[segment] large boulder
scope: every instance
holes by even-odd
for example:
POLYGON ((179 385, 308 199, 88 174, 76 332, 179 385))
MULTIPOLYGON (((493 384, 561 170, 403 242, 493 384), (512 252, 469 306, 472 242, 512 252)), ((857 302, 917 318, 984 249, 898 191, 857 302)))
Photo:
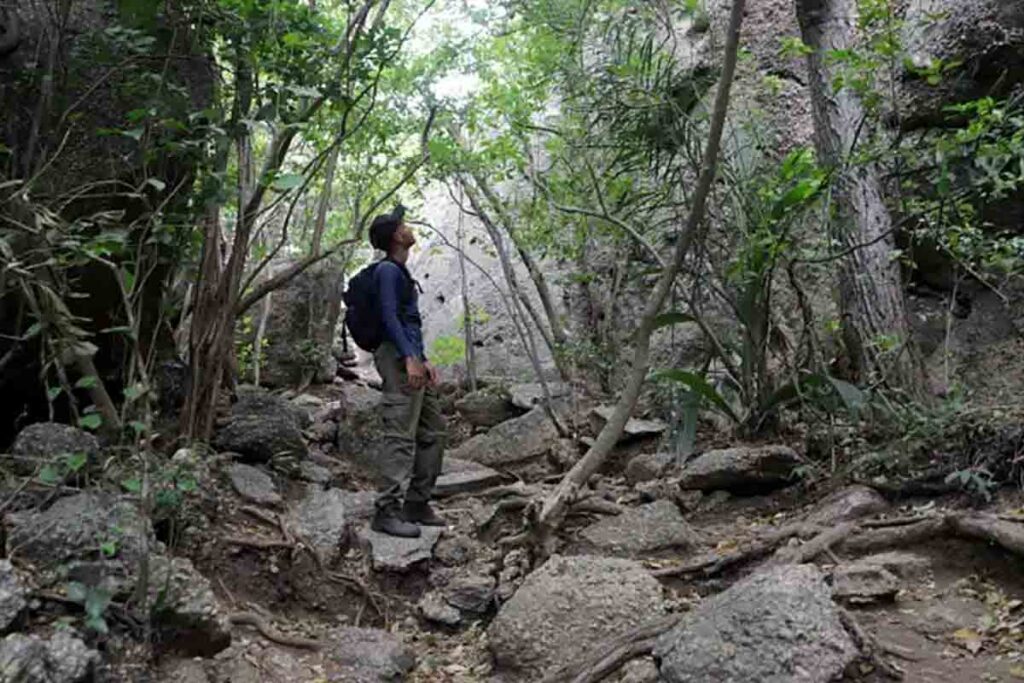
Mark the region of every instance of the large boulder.
POLYGON ((265 472, 255 467, 240 463, 233 463, 228 470, 228 475, 234 489, 244 499, 262 505, 276 505, 282 500, 271 477, 265 472))
POLYGON ((0 631, 6 631, 16 619, 27 604, 26 598, 28 591, 14 567, 8 559, 0 560, 0 631))
POLYGON ((680 475, 680 487, 684 489, 723 490, 738 493, 770 490, 794 483, 795 479, 795 469, 803 463, 800 456, 788 446, 770 445, 757 447, 744 446, 725 449, 708 451, 686 464, 680 475))
POLYGON ((362 544, 370 550, 372 567, 378 571, 406 572, 421 562, 428 560, 433 556, 433 551, 444 530, 440 527, 422 526, 420 537, 412 538, 397 537, 375 531, 364 525, 357 531, 362 544))
POLYGON ((453 458, 467 460, 494 467, 507 466, 536 458, 545 454, 559 438, 557 430, 541 407, 537 407, 520 417, 504 422, 485 433, 474 436, 450 452, 453 458))
POLYGON ((123 560, 126 566, 135 567, 144 549, 143 538, 152 536, 152 528, 149 520, 139 513, 136 503, 105 492, 87 492, 59 499, 49 508, 42 512, 35 511, 8 515, 7 520, 12 528, 7 537, 8 554, 28 561, 41 568, 51 568, 76 559, 95 559, 104 547, 104 554, 123 560))
POLYGON ((367 519, 372 515, 374 494, 370 492, 351 492, 333 488, 324 491, 320 486, 313 484, 307 487, 306 495, 290 513, 290 517, 296 529, 324 559, 328 560, 334 557, 348 536, 350 526, 358 521, 367 519))
POLYGON ((844 628, 821 571, 813 565, 783 565, 758 572, 703 602, 674 628, 658 639, 654 655, 659 662, 661 676, 670 683, 700 683, 754 681, 762 683, 825 683, 838 677, 859 652, 844 628))
POLYGON ((303 458, 309 453, 301 432, 302 420, 308 420, 308 414, 286 401, 265 391, 254 389, 248 389, 239 392, 239 399, 232 408, 232 414, 227 424, 218 429, 213 442, 218 449, 237 453, 245 460, 255 463, 264 463, 280 457, 303 458))
POLYGON ((627 465, 625 471, 626 478, 632 485, 655 480, 663 477, 673 469, 679 459, 675 454, 667 452, 658 452, 654 453, 641 453, 632 458, 627 465))
MULTIPOLYGON (((538 382, 513 384, 509 389, 509 400, 514 407, 523 410, 530 410, 541 404, 545 398, 544 387, 538 382)), ((563 398, 570 394, 571 388, 563 382, 546 382, 548 394, 553 399, 563 398)))
MULTIPOLYGON (((295 386, 307 378, 320 382, 330 382, 338 366, 331 353, 333 341, 333 323, 337 322, 341 304, 342 276, 340 269, 329 260, 305 270, 271 295, 270 313, 266 320, 264 355, 266 359, 261 371, 261 382, 272 387, 295 386)), ((291 264, 281 264, 281 269, 287 269, 291 264)))
POLYGON ((835 492, 827 497, 808 518, 809 522, 822 526, 830 526, 838 523, 852 521, 884 512, 889 509, 889 503, 874 489, 861 485, 854 485, 835 492))
POLYGON ((227 647, 231 642, 230 625, 226 616, 221 609, 208 580, 194 568, 191 561, 185 558, 168 558, 160 556, 152 556, 150 565, 149 592, 150 603, 153 607, 157 626, 164 632, 165 640, 179 651, 198 656, 210 656, 227 647))
POLYGON ((502 390, 482 389, 477 391, 468 393, 455 402, 455 407, 464 420, 476 427, 490 428, 497 425, 520 414, 510 402, 508 397, 502 390))
POLYGON ((583 530, 581 535, 584 540, 598 550, 610 554, 636 557, 671 548, 692 548, 698 541, 695 532, 683 518, 675 504, 665 499, 628 509, 620 515, 610 517, 597 522, 583 530))
POLYGON ((537 680, 545 673, 569 661, 576 661, 602 640, 657 618, 663 607, 661 586, 641 564, 627 560, 587 556, 564 556, 554 555, 529 576, 508 602, 504 604, 488 629, 489 645, 498 665, 537 680))
POLYGON ((0 642, 0 673, 3 681, 14 683, 74 683, 87 679, 100 658, 97 652, 88 648, 82 640, 67 632, 59 631, 47 640, 37 636, 18 633, 9 635, 0 642))
POLYGON ((95 461, 100 451, 100 446, 96 437, 80 429, 65 424, 52 422, 42 422, 27 426, 18 435, 11 449, 11 456, 3 459, 11 464, 14 471, 20 474, 31 475, 44 465, 49 464, 65 456, 76 454, 85 454, 90 461, 95 461))

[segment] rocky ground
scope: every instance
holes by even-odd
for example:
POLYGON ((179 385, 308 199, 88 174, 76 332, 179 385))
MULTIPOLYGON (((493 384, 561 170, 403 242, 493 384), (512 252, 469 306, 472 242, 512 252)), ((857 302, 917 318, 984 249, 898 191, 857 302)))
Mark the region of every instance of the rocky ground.
MULTIPOLYGON (((533 385, 494 387, 466 396, 445 395, 453 441, 436 494, 449 527, 409 541, 371 532, 376 389, 357 376, 296 396, 243 388, 210 453, 186 450, 132 472, 116 470, 97 441, 67 426, 44 424, 26 428, 7 456, 8 490, 3 499, 6 558, 0 566, 0 680, 71 682, 84 680, 198 683, 257 681, 730 681, 1001 681, 1024 680, 1024 496, 1008 489, 980 510, 960 495, 892 502, 869 486, 828 483, 812 489, 793 481, 806 463, 787 445, 748 445, 704 451, 684 462, 656 450, 664 425, 656 420, 634 419, 613 459, 571 509, 557 554, 541 562, 506 540, 522 529, 523 517, 586 447, 560 438, 536 403, 540 391, 533 385), (152 608, 152 619, 140 619, 140 604, 152 608), (82 462, 69 462, 68 452, 86 454, 82 462)), ((602 425, 605 411, 562 388, 556 391, 561 416, 591 434, 602 425)))

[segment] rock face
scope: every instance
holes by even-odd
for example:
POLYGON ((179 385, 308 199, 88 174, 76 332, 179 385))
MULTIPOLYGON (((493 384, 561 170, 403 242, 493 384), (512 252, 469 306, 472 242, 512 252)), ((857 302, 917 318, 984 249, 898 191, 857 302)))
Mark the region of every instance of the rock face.
POLYGON ((265 463, 276 457, 305 457, 308 451, 301 432, 302 422, 309 419, 306 412, 273 395, 261 390, 248 389, 239 393, 239 399, 232 409, 232 415, 227 425, 218 429, 213 444, 222 451, 231 451, 239 454, 248 462, 265 463))
POLYGON ((474 436, 449 453, 453 458, 467 460, 490 466, 505 466, 533 459, 544 454, 558 438, 558 432, 541 407, 537 407, 525 415, 505 422, 485 433, 474 436))
POLYGON ((201 656, 213 655, 229 645, 231 639, 229 622, 221 610, 208 580, 194 568, 190 560, 183 558, 167 558, 155 556, 151 562, 150 586, 150 599, 157 617, 157 623, 161 629, 172 634, 175 647, 189 654, 201 656))
POLYGON ((633 485, 661 478, 674 468, 677 458, 673 453, 659 452, 657 453, 641 453, 630 460, 625 470, 626 479, 633 485))
POLYGON ((538 679, 547 671, 580 657, 601 640, 639 625, 660 615, 662 607, 662 588, 640 564, 626 560, 599 557, 554 555, 530 575, 494 619, 488 629, 489 643, 498 665, 538 679))
POLYGON ((802 461, 795 451, 785 446, 763 446, 759 447, 739 447, 710 451, 689 462, 681 472, 680 487, 686 489, 700 489, 706 491, 719 489, 739 493, 770 490, 794 483, 794 470, 802 461))
POLYGON ((665 499, 656 502, 629 509, 620 515, 606 518, 586 528, 581 535, 589 544, 606 553, 633 557, 640 556, 668 548, 690 548, 697 544, 697 539, 693 529, 686 523, 675 504, 665 499))
POLYGON ((142 551, 141 534, 152 535, 150 521, 141 516, 133 503, 110 494, 91 492, 59 499, 46 511, 8 516, 14 528, 8 535, 8 552, 27 560, 42 568, 51 567, 74 559, 95 558, 102 544, 113 543, 116 556, 129 565, 136 564, 142 551))
POLYGON ((836 678, 857 655, 857 649, 842 624, 821 572, 814 565, 784 565, 759 572, 739 582, 727 590, 704 601, 672 630, 661 636, 655 648, 655 657, 660 663, 660 676, 671 683, 697 683, 755 681, 766 683, 825 683, 836 678))
MULTIPOLYGON (((330 382, 337 367, 331 352, 334 325, 337 321, 341 303, 342 279, 340 270, 328 261, 308 269, 271 294, 270 314, 266 320, 265 343, 266 361, 261 371, 261 382, 272 387, 296 386, 306 374, 319 382, 330 382)), ((291 264, 282 264, 283 269, 291 264)))
POLYGON ((86 679, 99 659, 99 654, 88 648, 83 641, 65 632, 58 632, 47 640, 18 633, 8 635, 0 644, 0 669, 4 681, 23 683, 74 683, 86 679))
POLYGON ((455 408, 464 419, 475 427, 489 428, 497 425, 520 414, 510 402, 508 397, 503 392, 489 389, 482 389, 475 392, 470 392, 455 402, 455 408))
POLYGON ((243 499, 262 505, 275 505, 281 502, 281 496, 277 491, 273 481, 268 474, 252 466, 234 462, 228 470, 228 475, 235 490, 243 499))
POLYGON ((0 632, 8 629, 17 618, 26 605, 26 596, 28 592, 10 561, 5 559, 0 561, 0 632))
POLYGON ((852 521, 884 512, 890 507, 885 499, 875 490, 869 487, 858 485, 845 488, 830 495, 822 503, 808 518, 808 522, 824 526, 830 526, 841 522, 852 521))
POLYGON ((502 474, 488 467, 471 461, 461 460, 455 458, 445 457, 441 475, 435 483, 433 495, 440 497, 479 490, 499 482, 502 478, 502 474))
POLYGON ((19 433, 11 449, 12 458, 3 458, 12 464, 15 473, 31 475, 42 465, 52 462, 65 455, 80 453, 85 454, 91 461, 95 461, 100 451, 100 444, 94 436, 80 429, 64 424, 52 422, 43 422, 27 426, 19 433))

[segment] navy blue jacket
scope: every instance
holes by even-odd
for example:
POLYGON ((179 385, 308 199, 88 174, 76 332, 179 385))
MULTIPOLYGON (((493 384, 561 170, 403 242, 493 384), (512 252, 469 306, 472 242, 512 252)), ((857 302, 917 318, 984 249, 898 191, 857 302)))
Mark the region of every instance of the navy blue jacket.
POLYGON ((401 358, 412 356, 425 361, 425 354, 421 318, 418 306, 418 287, 404 269, 392 261, 384 260, 376 268, 374 274, 377 286, 385 339, 395 345, 401 358))

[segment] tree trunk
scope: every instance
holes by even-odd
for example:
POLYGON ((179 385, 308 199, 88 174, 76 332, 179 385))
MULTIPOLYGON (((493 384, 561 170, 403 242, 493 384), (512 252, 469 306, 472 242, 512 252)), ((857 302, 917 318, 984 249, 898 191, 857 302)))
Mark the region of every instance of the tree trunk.
POLYGON ((735 71, 745 0, 734 0, 729 23, 724 63, 716 94, 706 146, 702 159, 702 167, 685 226, 677 241, 672 261, 662 271, 647 301, 636 333, 632 368, 625 387, 612 414, 588 451, 563 478, 556 489, 545 501, 532 530, 534 549, 543 559, 554 550, 555 534, 577 492, 601 466, 618 441, 638 399, 649 369, 650 339, 655 327, 655 321, 670 292, 691 245, 698 234, 704 217, 705 207, 717 170, 717 163, 733 77, 735 71))
POLYGON ((459 266, 460 270, 461 293, 464 313, 464 325, 465 357, 468 385, 471 392, 477 391, 477 384, 475 360, 474 333, 474 323, 470 301, 465 264, 464 241, 464 216, 460 210, 458 221, 457 236, 459 266))
POLYGON ((851 162, 866 116, 863 106, 855 92, 845 87, 836 93, 833 85, 840 69, 830 61, 830 52, 855 48, 856 0, 797 0, 797 12, 804 42, 813 50, 808 57, 812 106, 815 128, 815 143, 820 164, 837 170, 832 187, 837 209, 831 231, 845 250, 839 266, 839 289, 843 339, 858 381, 866 383, 886 382, 919 398, 925 385, 923 366, 911 339, 899 267, 893 256, 895 245, 892 219, 884 202, 877 170, 872 164, 851 162))

